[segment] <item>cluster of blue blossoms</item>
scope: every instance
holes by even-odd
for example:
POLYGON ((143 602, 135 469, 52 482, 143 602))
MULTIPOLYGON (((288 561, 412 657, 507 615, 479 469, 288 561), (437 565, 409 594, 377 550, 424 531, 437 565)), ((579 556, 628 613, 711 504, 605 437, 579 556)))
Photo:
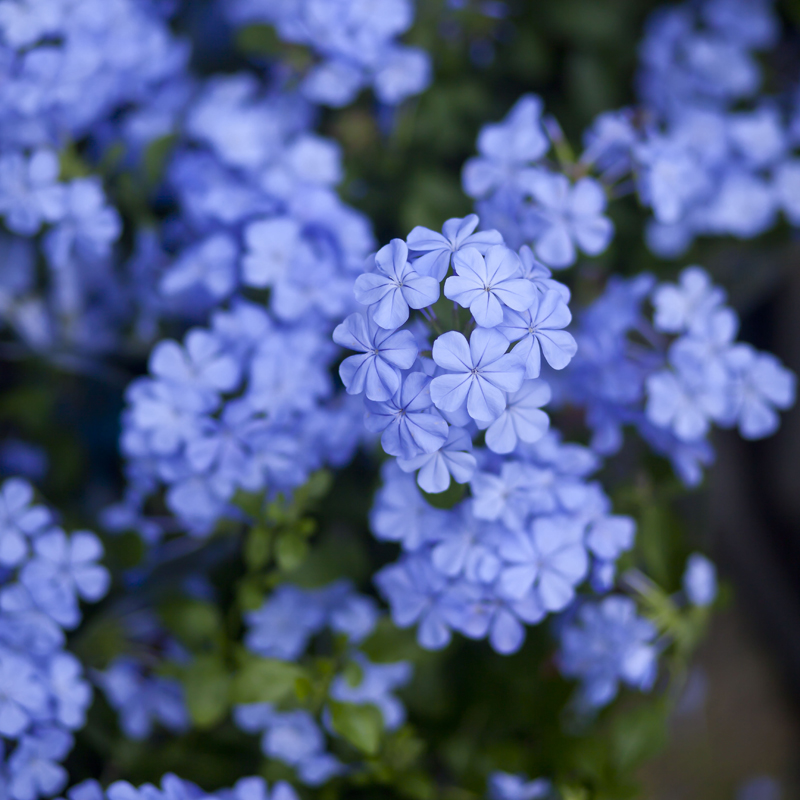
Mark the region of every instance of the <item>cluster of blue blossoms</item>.
POLYGON ((107 351, 117 344, 120 327, 131 322, 132 276, 116 268, 114 248, 122 232, 122 217, 108 201, 101 180, 79 166, 68 169, 59 153, 77 141, 86 140, 88 152, 100 156, 111 127, 109 121, 122 107, 132 110, 149 102, 151 95, 186 70, 189 49, 170 33, 156 3, 121 0, 79 0, 71 3, 29 0, 0 3, 0 55, 3 77, 0 104, 4 132, 0 135, 0 211, 8 233, 0 238, 3 265, 0 277, 0 317, 28 347, 52 356, 68 351, 89 352, 107 351), (44 281, 37 280, 37 252, 47 264, 44 281))
MULTIPOLYGON (((430 57, 398 41, 414 21, 411 0, 220 0, 220 10, 234 27, 268 24, 285 43, 309 48, 305 66, 200 79, 189 72, 190 47, 169 28, 174 3, 144 0, 0 0, 0 217, 0 317, 14 338, 74 368, 87 354, 149 352, 148 373, 128 385, 120 439, 128 483, 124 499, 103 514, 108 531, 137 530, 152 548, 172 533, 209 538, 222 518, 239 516, 237 493, 290 494, 322 466, 346 466, 360 445, 380 443, 387 457, 369 523, 377 540, 398 543, 402 553, 373 579, 398 628, 415 627, 422 648, 442 649, 455 632, 509 655, 523 647, 527 626, 556 618, 561 673, 580 682, 578 705, 602 708, 625 686, 647 691, 654 685, 665 638, 620 589, 616 563, 634 544, 635 522, 616 513, 596 474, 630 427, 691 486, 714 457, 708 438, 712 425, 737 428, 746 439, 770 436, 795 398, 795 377, 773 357, 736 340, 738 319, 701 267, 688 267, 674 284, 646 276, 609 280, 601 297, 572 317, 570 289, 552 273, 607 251, 614 237, 608 201, 633 190, 653 214, 646 240, 656 255, 679 256, 698 235, 756 236, 774 226, 780 211, 792 225, 800 224, 800 95, 764 99, 754 53, 773 44, 778 33, 771 0, 707 0, 656 13, 642 45, 641 109, 604 113, 586 133, 584 154, 572 160, 560 129, 533 94, 522 97, 503 121, 483 128, 462 180, 478 214, 446 221, 441 232, 419 227, 377 251, 369 222, 335 193, 344 173, 338 144, 315 133, 316 105, 345 106, 367 87, 388 108, 424 90, 430 82, 430 57), (592 435, 589 446, 566 442, 546 410, 576 409, 592 435), (122 215, 109 201, 100 174, 124 196, 138 224, 125 241, 122 215), (163 181, 136 184, 159 153, 165 157, 163 181), (331 372, 341 358, 341 392, 331 372), (155 515, 161 499, 170 516, 155 515)), ((91 689, 64 636, 81 622, 80 601, 98 601, 110 586, 99 539, 86 530, 67 535, 16 477, 0 489, 0 799, 33 800, 55 796, 69 783, 62 763, 91 701, 91 689)), ((406 711, 395 693, 413 678, 410 662, 372 663, 360 648, 379 623, 378 604, 342 581, 313 591, 283 583, 245 618, 244 645, 255 656, 300 664, 320 636, 339 637, 360 679, 333 678, 322 713, 265 702, 236 706, 234 722, 259 737, 263 754, 292 768, 299 782, 314 788, 352 769, 328 748, 337 738, 331 703, 372 704, 389 732, 402 726, 406 711)), ((177 734, 191 726, 181 684, 128 653, 93 675, 130 739, 145 739, 157 724, 177 734)), ((297 800, 291 784, 248 777, 213 795, 170 774, 157 786, 84 782, 66 793, 70 800, 297 800)), ((717 594, 714 566, 697 554, 688 561, 680 603, 706 607, 717 594)), ((494 772, 488 790, 494 800, 532 800, 551 794, 549 782, 494 772)), ((186 663, 191 657, 146 613, 134 633, 159 660, 186 663)))
POLYGON ((500 230, 511 247, 532 241, 537 258, 554 270, 572 265, 581 251, 590 257, 604 252, 613 237, 613 224, 604 214, 608 197, 618 197, 635 190, 642 204, 654 212, 647 229, 647 243, 658 256, 675 259, 687 250, 696 236, 730 235, 747 240, 775 227, 780 211, 792 226, 800 224, 800 162, 794 152, 800 143, 800 88, 794 87, 783 96, 770 98, 760 95, 761 73, 753 52, 775 45, 779 27, 772 0, 708 0, 659 10, 651 17, 641 49, 640 106, 601 114, 586 132, 583 152, 577 160, 566 164, 560 146, 566 144, 557 122, 551 117, 542 118, 543 105, 534 95, 521 98, 502 123, 485 126, 478 140, 479 155, 466 163, 463 174, 464 191, 478 202, 476 208, 485 222, 500 230))
MULTIPOLYGON (((392 692, 408 684, 413 674, 410 662, 373 663, 356 647, 374 631, 379 618, 379 611, 374 600, 356 593, 346 580, 315 590, 303 590, 291 584, 281 585, 259 609, 246 615, 247 630, 245 644, 251 652, 264 657, 294 662, 305 654, 312 639, 324 631, 344 637, 347 644, 347 658, 358 667, 359 679, 351 682, 341 673, 330 684, 329 698, 334 701, 358 704, 372 704, 379 709, 385 730, 394 731, 406 720, 405 707, 392 692)), ((293 767, 300 782, 310 786, 319 786, 334 776, 346 773, 349 768, 326 750, 325 734, 313 715, 305 709, 279 710, 270 702, 236 706, 234 713, 235 723, 245 731, 260 734, 262 754, 293 767)), ((323 726, 331 736, 337 735, 331 724, 330 712, 326 707, 322 715, 323 726)))
POLYGON ((92 692, 77 658, 65 649, 65 634, 77 627, 81 620, 80 601, 95 602, 107 594, 110 578, 106 569, 97 563, 104 553, 98 537, 87 531, 76 531, 69 535, 57 525, 49 508, 34 504, 34 489, 23 479, 11 478, 0 487, 0 758, 0 788, 9 800, 33 800, 54 795, 67 785, 68 776, 61 763, 73 747, 72 732, 83 727, 92 692))
POLYGON ((318 59, 302 76, 299 91, 312 102, 333 107, 350 105, 363 88, 370 87, 381 104, 392 106, 425 90, 431 81, 430 57, 424 50, 398 43, 397 38, 410 28, 414 18, 414 8, 411 0, 389 0, 355 3, 350 0, 304 0, 288 3, 265 0, 222 0, 221 5, 226 16, 234 25, 270 24, 284 42, 308 46, 318 59))

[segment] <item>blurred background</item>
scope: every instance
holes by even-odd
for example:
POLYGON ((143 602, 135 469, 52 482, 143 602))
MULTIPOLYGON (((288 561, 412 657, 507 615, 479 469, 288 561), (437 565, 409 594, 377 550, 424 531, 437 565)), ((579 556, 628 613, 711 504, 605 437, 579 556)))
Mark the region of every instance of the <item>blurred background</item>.
MULTIPOLYGON (((716 560, 730 588, 726 608, 716 616, 690 674, 666 744, 641 773, 648 796, 654 800, 770 800, 800 798, 800 409, 784 414, 779 436, 748 444, 729 432, 716 435, 717 463, 698 492, 668 498, 666 514, 678 521, 685 537, 678 550, 704 549, 716 560)), ((634 103, 638 44, 646 17, 659 4, 650 0, 512 0, 497 2, 418 0, 418 19, 407 41, 424 47, 434 58, 435 81, 430 89, 398 110, 373 108, 368 97, 345 109, 323 111, 321 131, 342 143, 347 174, 343 198, 372 218, 379 242, 404 235, 416 224, 437 228, 445 219, 470 213, 471 203, 461 190, 460 173, 482 124, 502 118, 522 93, 538 92, 577 148, 583 131, 599 112, 634 103)), ((119 417, 126 382, 146 369, 141 353, 113 364, 105 374, 79 376, 47 363, 16 359, 12 346, 4 345, 0 422, 6 443, 0 469, 9 472, 23 457, 33 472, 40 471, 42 490, 68 517, 85 518, 117 498, 123 484, 117 450, 119 417), (46 447, 49 469, 41 465, 46 447)), ((775 354, 794 372, 800 371, 800 245, 784 226, 751 243, 704 239, 676 264, 659 261, 647 250, 642 237, 644 214, 632 199, 613 206, 618 235, 611 249, 586 269, 593 274, 653 272, 670 279, 686 264, 702 263, 727 290, 742 319, 741 338, 775 354)), ((174 24, 196 42, 195 68, 202 73, 233 71, 266 58, 293 58, 296 54, 264 30, 249 29, 238 35, 225 28, 214 2, 195 0, 183 4, 174 24)), ((797 80, 800 50, 800 1, 788 0, 779 6, 784 29, 780 45, 767 55, 769 80, 777 87, 797 80)), ((124 541, 112 556, 125 560, 124 541)))

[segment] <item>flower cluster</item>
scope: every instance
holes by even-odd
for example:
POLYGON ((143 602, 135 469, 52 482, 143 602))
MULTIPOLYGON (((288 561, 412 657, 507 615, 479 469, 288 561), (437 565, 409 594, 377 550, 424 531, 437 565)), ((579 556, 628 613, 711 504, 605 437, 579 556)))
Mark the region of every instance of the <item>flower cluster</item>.
MULTIPOLYGON (((247 631, 244 642, 251 652, 264 657, 294 662, 305 654, 313 637, 327 630, 346 639, 349 660, 358 670, 358 679, 352 682, 341 673, 332 680, 329 690, 329 700, 357 704, 371 704, 379 709, 385 730, 394 731, 406 720, 403 704, 391 693, 409 683, 412 673, 411 664, 404 661, 382 664, 371 663, 357 648, 375 629, 379 614, 375 601, 356 593, 348 582, 340 581, 316 590, 303 590, 291 584, 281 585, 258 610, 246 614, 247 631)), ((239 705, 234 710, 235 721, 244 731, 261 734, 261 749, 265 756, 279 760, 294 768, 300 781, 309 786, 318 786, 347 770, 347 766, 326 750, 325 734, 312 714, 304 709, 278 710, 271 702, 239 705)), ((327 709, 322 716, 328 733, 335 735, 327 709)))
POLYGON ((324 463, 341 464, 349 460, 361 436, 355 417, 357 410, 347 399, 334 397, 329 369, 336 354, 328 339, 326 322, 311 316, 292 324, 279 321, 258 305, 239 300, 230 310, 214 312, 210 327, 190 330, 182 344, 172 340, 160 341, 149 358, 151 376, 133 381, 127 392, 128 406, 123 417, 122 450, 128 461, 129 483, 125 502, 105 512, 105 522, 112 530, 137 529, 150 541, 164 533, 157 520, 142 519, 143 503, 161 486, 166 486, 166 506, 195 535, 207 535, 222 515, 237 515, 230 503, 236 492, 287 491, 304 483, 310 473, 324 463))
POLYGON ((607 200, 605 190, 601 183, 585 174, 568 177, 559 166, 547 158, 554 141, 559 142, 561 134, 555 122, 548 118, 546 131, 542 121, 543 103, 535 95, 524 95, 515 105, 502 122, 485 126, 481 131, 477 144, 479 155, 467 161, 463 170, 463 190, 476 201, 476 209, 485 222, 500 230, 508 244, 516 248, 532 242, 536 258, 552 269, 562 269, 575 263, 579 251, 594 257, 605 251, 614 236, 613 222, 605 215, 607 200))
POLYGON ((700 267, 689 267, 682 272, 678 284, 656 282, 646 274, 630 280, 611 280, 604 294, 581 315, 576 333, 580 353, 563 377, 553 380, 558 400, 586 409, 586 421, 593 433, 592 447, 604 456, 616 452, 622 444, 622 425, 634 425, 644 440, 658 453, 669 457, 684 483, 695 486, 702 478, 702 467, 714 458, 707 436, 712 422, 722 427, 737 426, 742 436, 752 440, 773 434, 780 423, 776 409, 788 409, 795 401, 796 377, 771 354, 758 352, 748 344, 735 342, 739 322, 734 310, 724 305, 725 294, 700 267), (654 308, 650 320, 643 307, 647 299, 654 308))
POLYGON ((154 4, 119 0, 80 0, 74 3, 25 1, 0 3, 0 51, 4 76, 0 99, 4 133, 0 134, 0 213, 11 236, 2 236, 3 271, 0 283, 2 321, 32 348, 50 352, 62 346, 93 352, 113 347, 116 330, 125 317, 127 287, 113 268, 113 249, 123 226, 117 210, 108 203, 100 178, 80 174, 63 180, 64 166, 58 152, 76 141, 87 140, 89 150, 100 148, 105 121, 123 108, 134 108, 186 67, 188 48, 174 37, 154 4), (38 286, 32 237, 36 237, 48 267, 45 288, 38 286))
POLYGON ((418 48, 399 44, 396 39, 411 27, 414 16, 413 0, 389 0, 355 3, 350 0, 302 0, 292 3, 276 3, 269 0, 235 0, 221 4, 227 17, 234 25, 269 24, 274 26, 280 38, 286 42, 309 47, 317 59, 303 77, 299 91, 312 102, 335 107, 345 106, 352 102, 363 88, 371 87, 380 102, 391 106, 426 89, 432 79, 429 55, 418 48))
POLYGON ((657 11, 649 21, 641 48, 640 96, 651 120, 632 147, 632 164, 642 201, 653 209, 654 219, 648 230, 648 244, 657 254, 671 258, 682 254, 697 235, 729 235, 750 239, 773 227, 781 210, 791 225, 800 224, 800 162, 791 153, 800 143, 796 122, 798 112, 797 98, 759 97, 762 80, 756 52, 775 45, 779 27, 772 0, 707 0, 699 4, 687 4, 657 11))
POLYGON ((658 647, 655 642, 657 632, 654 624, 638 615, 635 602, 630 598, 612 595, 597 603, 587 603, 578 610, 576 619, 562 630, 559 666, 565 676, 581 679, 581 687, 578 697, 578 705, 593 708, 605 706, 618 694, 620 682, 643 691, 649 691, 655 680, 657 667, 658 647))
POLYGON ((56 525, 48 508, 33 504, 33 488, 23 479, 11 478, 0 488, 0 688, 0 751, 6 754, 0 766, 0 784, 9 800, 35 800, 56 794, 67 784, 67 774, 61 763, 73 746, 72 731, 82 728, 92 692, 78 660, 65 649, 65 632, 74 629, 81 622, 80 600, 95 602, 105 595, 109 585, 109 574, 97 562, 104 553, 97 536, 87 531, 77 531, 69 535, 56 525))
POLYGON ((376 253, 373 269, 355 280, 355 295, 366 311, 349 316, 334 332, 335 342, 362 352, 344 360, 339 371, 349 394, 365 394, 365 427, 380 434, 384 452, 398 459, 387 463, 372 515, 372 531, 377 538, 401 543, 404 556, 377 574, 376 583, 391 605, 394 622, 403 628, 418 622, 418 640, 428 649, 445 647, 454 629, 471 638, 488 638, 497 652, 514 653, 524 641, 524 623, 537 623, 549 612, 564 610, 574 598, 576 586, 588 575, 593 557, 596 585, 605 587, 613 577, 613 562, 633 544, 634 522, 610 513, 610 503, 599 484, 586 480, 599 464, 589 450, 562 443, 556 433, 548 433, 549 419, 541 409, 550 399, 550 387, 540 376, 544 361, 557 371, 567 366, 577 350, 574 338, 563 329, 570 323, 569 292, 525 246, 517 253, 507 247, 498 231, 475 232, 477 216, 445 222, 442 233, 416 227, 405 242, 397 239, 376 253), (414 472, 420 489, 438 495, 455 484, 469 484, 471 496, 448 510, 433 508, 415 485, 414 472), (438 336, 429 346, 425 326, 398 329, 408 321, 411 309, 419 309, 438 336), (439 300, 441 280, 453 307, 439 300), (464 330, 441 331, 452 311, 453 326, 464 330), (484 438, 486 448, 472 449, 476 437, 484 438))
POLYGON ((762 77, 753 52, 774 44, 778 26, 771 0, 708 0, 655 11, 641 47, 640 108, 603 112, 586 132, 583 153, 575 161, 555 119, 542 116, 542 101, 534 95, 523 95, 501 123, 485 125, 477 141, 479 155, 464 164, 463 190, 476 200, 476 211, 515 247, 530 242, 538 258, 553 269, 572 265, 579 250, 592 257, 604 252, 613 237, 613 225, 604 214, 608 197, 620 196, 636 188, 641 203, 654 213, 647 230, 647 244, 659 257, 678 258, 698 235, 755 237, 775 226, 781 210, 790 224, 800 224, 800 160, 792 153, 800 144, 800 91, 786 98, 758 97, 762 77))

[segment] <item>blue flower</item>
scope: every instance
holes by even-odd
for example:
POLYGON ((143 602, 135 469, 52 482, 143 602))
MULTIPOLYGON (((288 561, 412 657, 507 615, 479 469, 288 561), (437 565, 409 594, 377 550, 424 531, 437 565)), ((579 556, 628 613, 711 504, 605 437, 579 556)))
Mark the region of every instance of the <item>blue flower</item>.
POLYGON ((508 395, 506 409, 489 427, 486 432, 486 446, 495 453, 504 454, 514 452, 519 440, 531 444, 539 440, 548 429, 550 421, 548 415, 540 409, 551 400, 551 391, 549 385, 541 380, 526 380, 516 393, 508 395))
POLYGON ((333 341, 343 347, 360 351, 365 355, 350 356, 341 363, 339 373, 349 395, 365 392, 368 399, 381 402, 389 400, 397 393, 401 382, 399 370, 411 368, 419 351, 410 332, 406 331, 393 332, 382 329, 361 314, 352 314, 333 331, 333 341))
POLYGON ((560 370, 567 366, 577 351, 578 347, 574 337, 564 329, 573 320, 569 309, 559 293, 549 289, 543 296, 535 296, 528 308, 520 313, 510 309, 504 310, 503 319, 498 329, 509 341, 518 342, 511 351, 525 363, 525 377, 529 379, 538 378, 541 371, 541 353, 553 369, 560 370))
POLYGON ((662 283, 653 291, 652 300, 655 311, 654 324, 657 330, 669 333, 681 333, 694 327, 702 321, 725 301, 725 294, 723 290, 712 285, 708 274, 701 267, 689 267, 681 272, 678 284, 662 283))
POLYGON ((38 606, 63 627, 72 628, 77 625, 81 617, 77 601, 78 597, 94 603, 106 594, 110 581, 109 572, 96 562, 103 556, 103 548, 98 538, 88 531, 76 531, 70 538, 58 528, 37 537, 34 543, 35 556, 20 571, 20 581, 27 589, 38 606))
POLYGON ((448 518, 444 511, 432 507, 421 495, 412 476, 403 474, 397 461, 388 461, 382 471, 384 483, 376 496, 375 503, 370 514, 370 526, 375 537, 380 540, 400 542, 405 550, 412 551, 416 550, 434 537, 441 526, 445 524, 448 518))
POLYGON ((653 643, 657 632, 652 623, 637 616, 635 603, 628 598, 611 596, 598 603, 589 603, 581 607, 576 621, 564 629, 561 636, 561 648, 558 659, 561 670, 565 676, 579 678, 581 682, 580 701, 590 708, 599 708, 608 704, 617 695, 620 681, 643 692, 651 688, 656 676, 658 651, 653 643))
POLYGON ((489 247, 484 258, 476 248, 467 248, 454 255, 453 262, 457 274, 447 279, 444 290, 445 296, 459 303, 462 307, 469 308, 480 327, 490 328, 499 325, 503 319, 503 305, 521 312, 530 307, 537 293, 531 282, 521 277, 521 262, 515 253, 503 245, 489 247))
POLYGON ((403 724, 406 716, 405 709, 401 701, 391 694, 394 690, 401 688, 410 682, 413 672, 413 668, 410 662, 404 661, 382 664, 374 664, 358 652, 353 659, 361 671, 362 679, 355 687, 349 683, 345 676, 339 675, 333 680, 330 690, 330 696, 333 700, 359 704, 371 703, 380 709, 386 730, 393 731, 403 724))
POLYGON ((242 278, 245 285, 260 288, 272 286, 284 279, 296 261, 298 251, 302 246, 301 227, 298 221, 289 216, 280 216, 253 222, 245 229, 246 252, 242 260, 242 278))
POLYGON ((410 459, 423 453, 434 453, 446 442, 448 434, 448 426, 437 411, 433 410, 430 389, 431 379, 423 373, 415 372, 406 376, 399 391, 392 400, 380 403, 366 400, 365 426, 372 432, 382 432, 381 443, 386 453, 406 459, 410 459))
POLYGON ((500 416, 506 405, 506 392, 515 392, 521 387, 524 371, 523 362, 515 355, 506 353, 508 345, 506 338, 494 330, 479 328, 472 333, 469 343, 461 333, 449 332, 437 338, 433 346, 433 358, 436 364, 449 372, 433 379, 430 389, 432 399, 436 407, 444 411, 457 411, 466 401, 469 414, 474 420, 491 421, 500 416))
POLYGON ((0 214, 4 215, 8 230, 23 236, 30 236, 37 233, 43 223, 54 223, 62 217, 65 211, 64 185, 58 182, 60 167, 56 153, 50 150, 43 149, 35 152, 27 160, 22 154, 11 152, 0 157, 0 214))
POLYGON ((488 800, 539 800, 548 796, 552 791, 552 785, 548 780, 540 779, 529 781, 525 776, 496 771, 489 776, 488 789, 488 800))
POLYGON ((472 214, 464 218, 453 218, 445 221, 441 233, 419 226, 415 227, 409 234, 406 240, 413 257, 413 267, 419 274, 431 276, 440 282, 445 278, 454 256, 464 248, 473 247, 483 254, 494 245, 502 244, 502 235, 497 231, 493 230, 474 232, 479 222, 478 215, 472 214))
POLYGON ((541 125, 542 100, 534 95, 525 95, 518 100, 503 122, 485 126, 481 131, 478 138, 479 157, 471 159, 465 164, 462 177, 464 191, 473 198, 482 197, 507 184, 515 182, 520 170, 543 156, 549 149, 550 143, 541 125))
POLYGON ((278 588, 262 606, 259 610, 246 613, 245 618, 248 628, 245 640, 248 649, 262 656, 292 661, 304 653, 311 638, 322 630, 326 622, 325 610, 319 598, 314 594, 289 585, 285 585, 278 588))
POLYGON ((566 517, 553 516, 535 519, 529 531, 510 531, 501 541, 499 551, 506 564, 499 578, 499 591, 510 599, 520 599, 534 589, 543 607, 549 611, 559 611, 565 608, 575 596, 575 586, 585 577, 588 570, 588 559, 582 541, 583 527, 566 517))
POLYGON ((49 665, 49 682, 48 687, 55 705, 55 719, 66 728, 73 730, 78 730, 84 726, 86 711, 92 699, 92 692, 88 683, 84 680, 82 667, 77 658, 70 653, 62 652, 55 654, 49 665))
POLYGON ((23 737, 18 747, 9 759, 10 785, 10 796, 15 800, 36 800, 41 797, 51 797, 56 794, 66 785, 68 778, 66 770, 59 762, 64 759, 73 746, 73 740, 71 735, 57 728, 47 726, 23 737))
POLYGON ((434 452, 421 454, 408 459, 398 458, 398 466, 405 472, 413 472, 419 470, 417 478, 418 486, 428 493, 439 493, 444 491, 450 486, 451 478, 461 484, 468 482, 472 477, 477 467, 477 461, 471 453, 473 443, 468 433, 462 428, 450 427, 446 442, 434 452))
POLYGON ((149 736, 156 721, 172 732, 179 733, 189 729, 190 722, 184 699, 182 686, 177 680, 158 676, 146 676, 140 664, 128 657, 119 657, 113 661, 105 671, 96 673, 95 679, 111 705, 119 714, 120 727, 125 735, 131 739, 142 740, 149 736))
POLYGON ((797 376, 780 364, 779 359, 768 353, 759 353, 747 344, 736 344, 727 355, 727 362, 733 373, 733 389, 736 405, 735 418, 742 436, 748 439, 756 439, 771 435, 778 429, 779 419, 775 409, 788 409, 795 403, 797 376))
POLYGON ((28 539, 36 536, 44 530, 52 518, 50 513, 44 506, 32 506, 33 489, 27 481, 19 478, 9 478, 0 489, 0 565, 15 566, 21 563, 28 554, 28 539))
POLYGON ((581 178, 573 186, 565 176, 536 170, 527 179, 527 186, 535 202, 533 213, 538 222, 535 237, 535 251, 538 258, 550 267, 563 268, 572 265, 577 257, 576 245, 588 255, 595 256, 606 250, 612 239, 614 231, 613 224, 603 213, 606 207, 606 199, 601 185, 591 178, 581 178))
POLYGON ((684 592, 689 601, 693 605, 703 607, 711 605, 717 597, 717 569, 711 561, 699 553, 694 553, 689 557, 682 581, 684 592))
POLYGON ((236 264, 239 254, 238 246, 233 238, 225 234, 217 233, 184 250, 176 261, 164 274, 159 283, 159 290, 167 297, 198 288, 204 289, 212 299, 217 301, 228 296, 236 286, 237 281, 236 264))
POLYGON ((7 649, 0 648, 0 719, 0 735, 10 738, 16 738, 26 731, 35 720, 46 719, 48 711, 48 695, 46 687, 39 674, 30 660, 7 649))
POLYGON ((390 603, 392 620, 399 628, 406 628, 418 622, 418 640, 421 646, 427 649, 436 650, 444 648, 451 640, 451 628, 457 626, 464 615, 464 608, 457 598, 448 597, 448 582, 446 577, 436 570, 425 555, 411 555, 399 562, 385 567, 376 574, 374 581, 382 595, 390 603))
POLYGON ((363 305, 369 306, 372 319, 382 328, 395 330, 408 320, 409 308, 420 309, 432 305, 439 297, 439 284, 435 278, 419 274, 408 262, 408 248, 405 242, 395 238, 392 242, 379 250, 375 257, 376 272, 362 274, 355 280, 355 299, 363 305))

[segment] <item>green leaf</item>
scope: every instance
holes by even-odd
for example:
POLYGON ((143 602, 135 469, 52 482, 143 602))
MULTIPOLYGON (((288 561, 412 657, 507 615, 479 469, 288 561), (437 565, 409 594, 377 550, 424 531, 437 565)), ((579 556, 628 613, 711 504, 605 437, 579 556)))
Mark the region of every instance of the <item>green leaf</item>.
POLYGON ((264 55, 274 54, 280 50, 281 42, 272 26, 259 24, 253 24, 240 29, 236 37, 236 47, 242 52, 247 54, 264 55))
POLYGON ((264 598, 264 589, 261 581, 258 576, 252 576, 240 580, 237 585, 237 601, 239 606, 242 611, 252 611, 256 610, 262 605, 264 598))
POLYGON ((259 519, 264 509, 264 492, 246 492, 238 489, 233 498, 232 504, 239 508, 247 515, 253 519, 259 519))
POLYGON ((231 694, 231 679, 221 659, 215 656, 202 656, 197 658, 185 673, 183 682, 186 694, 187 707, 192 720, 198 728, 209 728, 221 721, 229 709, 231 694))
POLYGON ((154 139, 148 146, 143 155, 144 174, 148 187, 156 187, 161 181, 167 162, 176 143, 178 138, 174 133, 154 139))
POLYGON ((234 677, 232 694, 235 703, 278 702, 294 692, 298 681, 306 677, 304 669, 295 664, 274 659, 260 658, 248 654, 243 656, 244 662, 234 677))
POLYGON ((248 568, 253 571, 260 569, 268 563, 270 556, 271 542, 272 536, 270 530, 262 526, 257 525, 250 530, 245 543, 244 552, 244 559, 248 568))
POLYGON ((334 729, 345 739, 367 755, 374 756, 379 752, 381 735, 383 728, 383 719, 380 711, 376 706, 369 704, 360 705, 335 701, 331 701, 330 705, 331 715, 331 721, 334 729))
POLYGON ((290 572, 298 568, 305 560, 308 555, 309 550, 309 546, 305 536, 302 530, 296 530, 292 529, 280 535, 276 543, 275 553, 276 559, 281 570, 290 572))
POLYGON ((167 626, 185 645, 194 650, 201 650, 209 645, 216 646, 223 636, 223 622, 218 608, 214 605, 205 601, 187 598, 181 598, 168 601, 161 608, 161 616, 167 626))
POLYGON ((612 731, 612 741, 614 760, 619 771, 624 773, 635 769, 657 754, 667 744, 667 709, 664 703, 658 702, 644 705, 620 716, 615 719, 612 731))

